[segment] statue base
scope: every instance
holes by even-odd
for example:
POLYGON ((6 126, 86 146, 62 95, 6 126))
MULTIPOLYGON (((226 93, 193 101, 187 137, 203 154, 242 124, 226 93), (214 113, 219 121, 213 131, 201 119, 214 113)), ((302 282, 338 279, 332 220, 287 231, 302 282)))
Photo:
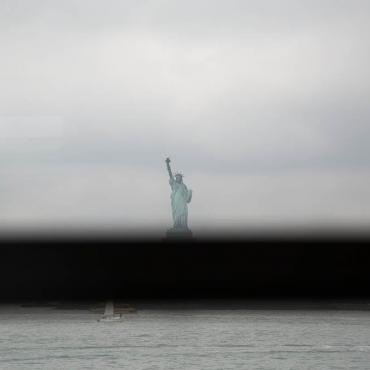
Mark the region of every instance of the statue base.
POLYGON ((166 240, 194 240, 193 235, 190 229, 176 229, 172 228, 168 230, 166 234, 166 240))

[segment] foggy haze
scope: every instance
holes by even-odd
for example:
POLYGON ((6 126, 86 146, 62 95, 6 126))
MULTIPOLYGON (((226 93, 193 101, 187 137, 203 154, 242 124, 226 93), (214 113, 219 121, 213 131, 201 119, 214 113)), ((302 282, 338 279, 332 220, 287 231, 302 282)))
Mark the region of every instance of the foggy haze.
POLYGON ((370 4, 366 1, 209 1, 81 1, 3 0, 0 4, 0 227, 157 227, 165 229, 170 226, 170 192, 164 159, 170 155, 174 169, 185 173, 184 183, 195 192, 189 208, 189 226, 195 230, 204 227, 246 227, 258 225, 283 225, 287 226, 321 224, 370 225, 370 148, 369 142, 370 44, 370 4))

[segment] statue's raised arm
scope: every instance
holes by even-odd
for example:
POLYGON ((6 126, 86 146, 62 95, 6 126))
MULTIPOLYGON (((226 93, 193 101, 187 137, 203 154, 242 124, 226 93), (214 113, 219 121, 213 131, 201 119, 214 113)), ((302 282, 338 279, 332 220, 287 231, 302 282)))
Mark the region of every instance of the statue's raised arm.
POLYGON ((166 158, 165 163, 166 161, 167 168, 169 175, 170 179, 173 179, 173 176, 172 171, 170 165, 170 158, 166 158))

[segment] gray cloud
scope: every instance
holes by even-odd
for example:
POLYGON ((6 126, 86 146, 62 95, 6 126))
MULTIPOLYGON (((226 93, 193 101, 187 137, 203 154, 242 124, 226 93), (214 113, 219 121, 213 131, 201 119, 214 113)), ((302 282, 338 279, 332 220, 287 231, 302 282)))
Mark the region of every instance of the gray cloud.
MULTIPOLYGON (((291 175, 294 182, 304 178, 316 185, 308 197, 314 203, 326 193, 323 170, 338 183, 352 181, 359 185, 340 188, 331 204, 333 218, 337 217, 335 199, 345 207, 338 206, 343 217, 358 222, 360 213, 367 220, 368 214, 363 209, 370 199, 369 193, 361 191, 363 202, 358 204, 354 194, 370 167, 370 150, 368 146, 370 109, 368 103, 370 76, 367 70, 369 64, 370 4, 366 1, 187 1, 105 1, 12 1, 0 2, 0 41, 2 46, 0 104, 1 123, 14 117, 26 117, 35 131, 37 120, 57 116, 64 128, 57 137, 1 137, 0 162, 4 168, 3 178, 9 185, 3 189, 3 206, 0 212, 4 220, 18 222, 32 208, 31 218, 41 214, 57 199, 51 219, 60 220, 66 215, 69 200, 95 193, 74 211, 82 223, 98 211, 87 207, 108 192, 110 199, 103 219, 112 220, 123 215, 113 205, 114 201, 125 209, 125 222, 144 219, 161 208, 157 203, 141 208, 141 195, 130 195, 135 202, 123 205, 131 187, 121 179, 122 191, 97 184, 91 179, 105 168, 114 177, 116 172, 124 177, 124 167, 133 176, 141 176, 147 171, 145 183, 155 183, 159 192, 163 157, 172 155, 178 168, 197 177, 188 179, 201 188, 202 173, 206 182, 224 183, 226 188, 247 188, 252 175, 255 186, 267 189, 275 180, 285 184, 274 194, 285 202, 264 201, 266 194, 259 194, 260 214, 255 220, 268 220, 267 213, 300 215, 304 218, 311 210, 308 202, 299 207, 284 189, 291 175), (10 175, 17 170, 41 171, 47 179, 51 172, 57 181, 38 184, 48 196, 43 198, 31 180, 26 187, 36 189, 34 194, 23 188, 24 177, 10 175), (67 193, 55 191, 55 184, 63 184, 69 180, 74 184, 67 193), (89 178, 90 190, 80 177, 78 170, 89 178), (146 212, 136 213, 135 205, 146 212)), ((243 204, 231 198, 212 185, 209 191, 223 204, 214 214, 228 213, 228 222, 252 222, 248 198, 243 204)), ((201 224, 208 217, 194 203, 194 217, 201 224)))

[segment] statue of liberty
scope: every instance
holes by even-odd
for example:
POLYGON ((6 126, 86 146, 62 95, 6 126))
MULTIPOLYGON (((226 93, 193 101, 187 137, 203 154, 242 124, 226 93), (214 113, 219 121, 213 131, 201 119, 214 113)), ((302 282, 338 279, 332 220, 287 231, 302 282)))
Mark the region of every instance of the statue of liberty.
POLYGON ((171 234, 171 235, 175 234, 191 235, 191 232, 188 227, 188 209, 187 204, 191 202, 192 196, 192 190, 189 190, 183 182, 183 175, 178 172, 173 175, 170 165, 170 160, 168 157, 166 160, 167 169, 170 177, 169 182, 172 191, 171 196, 171 202, 173 222, 173 228, 168 231, 168 235, 171 234))

